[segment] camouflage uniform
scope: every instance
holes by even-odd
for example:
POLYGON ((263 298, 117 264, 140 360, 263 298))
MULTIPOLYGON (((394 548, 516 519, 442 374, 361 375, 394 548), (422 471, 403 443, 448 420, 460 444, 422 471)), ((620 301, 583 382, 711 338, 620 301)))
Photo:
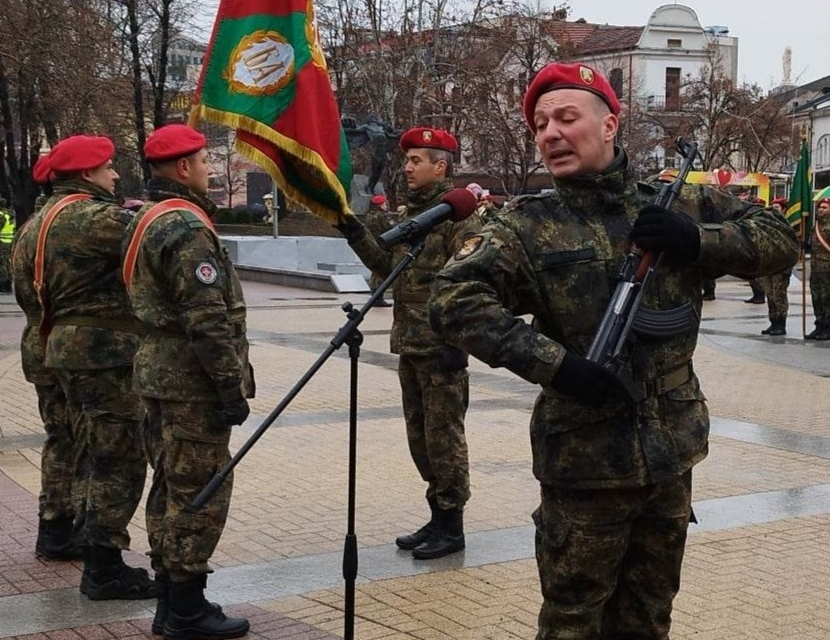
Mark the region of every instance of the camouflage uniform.
POLYGON ((96 548, 129 549, 130 538, 127 527, 140 501, 146 473, 146 463, 140 437, 140 426, 144 411, 138 396, 132 392, 132 360, 138 345, 137 325, 131 317, 129 299, 120 277, 120 255, 124 232, 135 214, 118 206, 111 194, 88 183, 57 183, 47 207, 70 193, 88 193, 92 199, 71 204, 63 209, 50 227, 45 247, 45 328, 50 328, 45 354, 45 364, 55 370, 69 402, 82 417, 85 434, 76 434, 77 446, 85 451, 88 479, 85 531, 87 542, 96 548))
MULTIPOLYGON (((556 181, 553 194, 521 198, 455 255, 435 279, 429 313, 432 326, 451 343, 494 367, 501 366, 542 387, 531 421, 533 471, 542 486, 540 506, 535 513, 536 553, 544 600, 540 614, 537 640, 605 638, 668 638, 672 600, 677 591, 688 523, 691 515, 691 468, 707 455, 709 422, 705 399, 691 365, 699 327, 664 340, 639 340, 628 354, 629 371, 646 397, 637 405, 609 402, 586 405, 549 386, 567 351, 585 355, 613 290, 615 277, 629 245, 628 235, 641 207, 654 199, 654 188, 633 183, 621 151, 603 174, 556 181), (531 326, 518 317, 529 314, 534 318, 531 326)), ((662 266, 643 301, 651 309, 666 309, 690 301, 700 318, 702 281, 728 272, 745 277, 777 272, 793 264, 799 254, 793 230, 777 216, 704 186, 686 187, 681 207, 701 217, 719 211, 722 219, 738 216, 738 222, 702 224, 700 253, 696 262, 682 270, 662 266)))
MULTIPOLYGON (((393 227, 395 223, 395 216, 384 210, 379 206, 372 204, 365 215, 364 223, 369 232, 376 237, 393 227)), ((381 285, 385 278, 382 277, 374 272, 372 272, 369 282, 370 289, 373 292, 381 285)))
POLYGON ((770 322, 773 323, 779 322, 786 323, 789 308, 787 291, 792 273, 792 269, 789 269, 773 275, 760 278, 761 285, 766 295, 770 322))
MULTIPOLYGON (((427 235, 423 252, 393 283, 394 314, 390 340, 392 352, 400 355, 398 372, 402 390, 402 401, 411 455, 422 478, 428 485, 426 493, 428 500, 435 500, 441 510, 461 509, 470 496, 467 446, 464 431, 464 419, 468 404, 468 379, 466 354, 446 343, 429 328, 426 307, 433 279, 464 238, 479 229, 479 222, 472 216, 462 222, 443 222, 427 235)), ((386 278, 408 249, 400 244, 390 252, 382 250, 370 234, 364 234, 356 240, 350 240, 350 244, 361 259, 372 271, 386 278)), ((441 198, 453 185, 446 180, 411 194, 406 209, 400 217, 403 221, 439 203, 441 198)))
POLYGON ((38 398, 38 407, 47 437, 42 447, 41 462, 41 491, 39 497, 39 518, 47 522, 64 519, 71 520, 77 515, 82 520, 85 509, 86 475, 75 455, 73 417, 55 372, 44 365, 44 350, 39 331, 41 320, 41 307, 34 285, 34 263, 38 233, 44 216, 49 207, 41 208, 45 201, 40 201, 39 210, 20 230, 13 246, 13 258, 12 267, 15 296, 27 319, 21 339, 21 363, 26 380, 35 386, 38 398))
MULTIPOLYGON (((830 253, 818 239, 814 230, 811 246, 810 273, 810 286, 812 302, 815 318, 816 328, 826 327, 830 332, 830 253)), ((816 217, 815 225, 820 226, 821 234, 825 241, 830 243, 830 216, 816 217)))
MULTIPOLYGON (((148 227, 139 251, 131 289, 133 312, 147 329, 135 359, 134 389, 144 398, 148 411, 145 429, 146 449, 155 474, 145 510, 153 568, 178 583, 210 572, 208 562, 220 538, 228 512, 233 479, 229 477, 209 503, 197 514, 184 510, 230 458, 228 446, 232 427, 220 421, 221 398, 242 393, 247 399, 254 396, 253 371, 249 363, 245 324, 246 311, 241 285, 225 247, 195 214, 180 210, 160 217, 148 227)), ((149 184, 149 199, 129 229, 125 248, 142 216, 157 202, 176 197, 193 202, 210 214, 216 206, 176 183, 154 177, 149 184)))

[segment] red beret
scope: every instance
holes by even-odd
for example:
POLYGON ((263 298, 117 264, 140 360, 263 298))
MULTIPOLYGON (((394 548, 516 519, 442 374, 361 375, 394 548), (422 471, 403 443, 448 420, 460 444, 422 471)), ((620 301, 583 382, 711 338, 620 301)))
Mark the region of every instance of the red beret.
POLYGON ((370 203, 376 205, 381 205, 387 202, 387 200, 386 196, 382 195, 376 195, 372 197, 371 196, 370 203))
POLYGON ((40 157, 35 164, 32 171, 34 181, 38 184, 45 184, 52 181, 53 177, 51 167, 49 163, 49 154, 40 157))
POLYGON ((785 208, 788 203, 788 199, 783 197, 779 197, 772 200, 771 204, 773 205, 777 204, 785 208))
POLYGON ((113 142, 106 136, 96 136, 76 135, 61 140, 52 150, 49 155, 48 165, 50 170, 57 173, 75 173, 97 167, 108 161, 113 157, 115 149, 113 142))
POLYGON ((455 152, 458 148, 458 143, 456 138, 450 133, 444 130, 425 127, 415 127, 405 132, 401 137, 400 142, 400 146, 403 151, 407 151, 413 148, 432 148, 445 150, 451 152, 455 152))
POLYGON ((544 67, 535 77, 531 83, 524 97, 524 112, 526 120, 531 129, 534 129, 534 110, 539 97, 546 92, 557 89, 579 89, 591 92, 603 99, 614 115, 619 115, 621 106, 614 90, 608 80, 601 74, 589 66, 579 63, 570 64, 558 63, 551 63, 544 67))
POLYGON ((204 135, 192 128, 181 124, 170 124, 157 129, 150 134, 144 146, 145 157, 148 161, 157 162, 186 157, 206 147, 206 139, 204 135))

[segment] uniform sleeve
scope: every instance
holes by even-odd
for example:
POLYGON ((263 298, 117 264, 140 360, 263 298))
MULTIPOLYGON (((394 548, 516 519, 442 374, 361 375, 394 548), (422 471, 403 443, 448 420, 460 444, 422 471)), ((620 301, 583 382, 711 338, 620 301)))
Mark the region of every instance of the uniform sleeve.
POLYGON ((775 274, 787 269, 795 264, 799 256, 799 243, 795 232, 784 217, 770 210, 756 205, 750 206, 727 194, 708 189, 702 192, 702 205, 720 213, 720 218, 724 222, 701 223, 701 246, 698 263, 710 270, 746 278, 775 274))
POLYGON ((450 226, 446 238, 446 242, 448 254, 452 254, 456 252, 467 238, 481 231, 482 226, 480 217, 476 215, 472 215, 461 221, 455 223, 450 226))
POLYGON ((504 367, 528 381, 545 385, 550 382, 565 354, 564 347, 536 331, 518 315, 529 314, 540 295, 533 270, 521 243, 514 233, 504 225, 493 223, 486 226, 481 233, 468 238, 435 279, 429 304, 429 317, 432 328, 448 342, 493 367, 504 367))
POLYGON ((360 235, 359 239, 349 240, 350 246, 367 268, 380 277, 385 278, 390 274, 394 266, 392 253, 381 248, 372 234, 367 232, 360 235))
POLYGON ((190 228, 173 241, 165 253, 164 271, 168 274, 171 299, 179 312, 178 320, 202 366, 217 388, 220 400, 229 401, 238 397, 242 378, 242 366, 232 341, 232 334, 225 294, 226 284, 216 242, 206 227, 190 228))

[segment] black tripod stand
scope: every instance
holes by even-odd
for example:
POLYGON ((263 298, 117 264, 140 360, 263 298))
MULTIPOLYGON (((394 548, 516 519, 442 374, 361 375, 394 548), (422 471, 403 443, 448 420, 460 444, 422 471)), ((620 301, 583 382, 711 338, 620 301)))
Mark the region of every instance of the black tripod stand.
POLYGON ((349 346, 350 370, 349 447, 347 530, 344 544, 343 575, 345 582, 344 625, 344 640, 354 640, 354 622, 355 584, 358 567, 357 539, 354 531, 356 480, 358 363, 363 336, 358 328, 366 314, 394 281, 423 250, 424 240, 422 236, 411 241, 409 250, 401 261, 361 308, 357 309, 348 301, 341 306, 349 319, 339 330, 325 350, 237 452, 225 467, 219 471, 187 508, 192 511, 198 511, 206 504, 236 466, 334 352, 344 344, 349 346))

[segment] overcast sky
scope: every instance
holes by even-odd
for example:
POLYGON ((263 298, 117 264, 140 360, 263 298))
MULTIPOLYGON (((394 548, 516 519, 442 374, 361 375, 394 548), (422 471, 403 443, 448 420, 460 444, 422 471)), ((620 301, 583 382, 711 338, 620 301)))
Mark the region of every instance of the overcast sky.
MULTIPOLYGON (((782 55, 786 46, 792 47, 792 81, 799 85, 830 75, 830 13, 828 0, 696 0, 689 0, 680 3, 664 2, 657 0, 568 0, 572 10, 569 21, 583 17, 592 23, 641 26, 646 24, 653 10, 664 4, 684 4, 695 10, 702 26, 721 25, 729 27, 731 36, 739 37, 738 82, 753 82, 768 90, 782 81, 782 55)), ((219 0, 203 0, 207 39, 219 0)), ((538 0, 542 7, 562 4, 562 0, 538 0)), ((452 3, 462 3, 466 0, 448 0, 452 3)))
MULTIPOLYGON (((654 9, 664 4, 682 4, 694 9, 703 26, 722 25, 729 27, 729 35, 738 37, 738 81, 755 82, 766 89, 779 85, 782 78, 782 56, 786 46, 792 47, 792 81, 796 84, 804 84, 830 74, 830 3, 826 0, 694 0, 676 3, 651 0, 570 0, 572 11, 568 20, 575 20, 583 16, 589 22, 622 25, 645 25, 654 9)), ((552 0, 546 0, 549 7, 552 0)))

